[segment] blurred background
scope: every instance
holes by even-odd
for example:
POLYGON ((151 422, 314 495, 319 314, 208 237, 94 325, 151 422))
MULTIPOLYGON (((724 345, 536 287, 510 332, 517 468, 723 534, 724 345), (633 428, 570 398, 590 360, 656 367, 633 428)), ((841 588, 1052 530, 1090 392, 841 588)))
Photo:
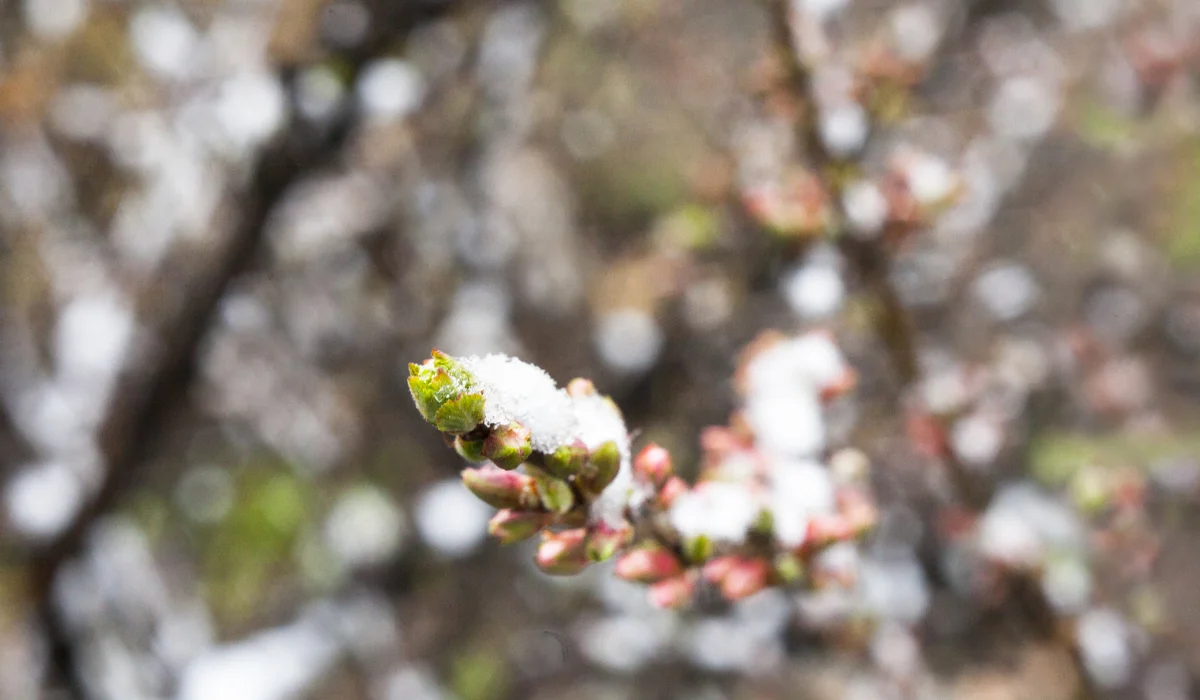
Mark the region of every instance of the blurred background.
POLYGON ((764 699, 770 698, 1193 698, 1200 660, 1200 5, 1190 0, 796 0, 845 47, 881 45, 925 69, 920 80, 891 91, 862 161, 906 145, 926 154, 924 178, 959 177, 960 195, 937 220, 894 247, 885 281, 914 327, 919 377, 899 377, 880 334, 878 289, 833 239, 781 237, 758 225, 742 203, 747 183, 793 158, 763 88, 773 32, 764 2, 730 0, 0 0, 0 698, 241 700, 764 699), (435 347, 453 354, 507 352, 544 366, 560 383, 584 375, 616 399, 639 439, 668 445, 683 471, 694 470, 701 428, 726 423, 737 402, 731 378, 740 349, 764 329, 832 328, 860 375, 857 393, 834 406, 830 434, 870 455, 882 524, 862 547, 851 586, 835 592, 765 592, 737 605, 679 613, 651 610, 641 589, 594 567, 578 578, 552 579, 533 568, 530 549, 484 541, 489 510, 458 484, 459 459, 413 409, 404 378, 435 347), (1024 615, 1021 592, 995 585, 986 555, 1034 549, 1047 614, 1024 615), (946 504, 946 453, 998 494, 974 514, 946 504))

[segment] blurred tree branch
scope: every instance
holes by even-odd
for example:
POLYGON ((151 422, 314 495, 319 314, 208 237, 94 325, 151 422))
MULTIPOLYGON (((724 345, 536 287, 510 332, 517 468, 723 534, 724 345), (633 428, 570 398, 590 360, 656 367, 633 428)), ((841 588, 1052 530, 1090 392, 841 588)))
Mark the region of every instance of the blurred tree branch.
MULTIPOLYGON (((124 369, 97 438, 108 469, 103 483, 62 534, 31 554, 28 592, 46 638, 49 655, 48 674, 78 699, 87 695, 68 629, 54 601, 54 584, 62 567, 82 552, 92 525, 116 506, 125 488, 154 454, 175 415, 185 406, 203 341, 219 310, 220 302, 237 278, 259 257, 270 215, 291 186, 309 173, 335 161, 358 121, 357 109, 349 105, 330 123, 317 128, 297 118, 258 155, 252 174, 239 200, 236 226, 206 260, 189 263, 197 271, 181 283, 178 269, 169 269, 151 288, 156 319, 150 334, 156 343, 150 356, 124 369)), ((349 85, 369 61, 401 43, 416 28, 474 3, 470 0, 381 0, 371 3, 372 22, 364 40, 353 46, 336 50, 331 59, 345 70, 349 85)), ((289 89, 299 66, 287 65, 279 67, 280 78, 289 89)))

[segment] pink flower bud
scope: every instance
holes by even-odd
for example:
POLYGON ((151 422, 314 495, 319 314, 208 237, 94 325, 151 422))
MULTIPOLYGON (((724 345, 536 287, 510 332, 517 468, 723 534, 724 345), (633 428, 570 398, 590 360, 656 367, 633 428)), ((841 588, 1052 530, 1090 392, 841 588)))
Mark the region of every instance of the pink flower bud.
POLYGON ((865 493, 856 489, 843 490, 839 497, 839 508, 851 536, 860 536, 875 526, 878 520, 878 510, 875 505, 865 493))
POLYGON ((837 541, 847 540, 853 536, 853 532, 843 515, 825 515, 815 517, 808 522, 807 536, 804 543, 806 549, 820 548, 837 541))
POLYGON ((640 479, 660 487, 673 473, 673 467, 670 453, 663 447, 652 443, 643 448, 634 459, 633 466, 635 475, 640 479))
POLYGON ((510 544, 527 539, 551 523, 552 515, 538 512, 504 509, 496 513, 488 523, 488 533, 499 540, 504 544, 510 544))
POLYGON ((710 583, 720 584, 737 563, 737 558, 733 556, 724 556, 712 559, 705 563, 702 572, 703 578, 710 583))
POLYGON ((567 394, 572 397, 580 397, 594 395, 597 393, 594 383, 590 380, 583 378, 575 378, 570 381, 566 388, 567 394))
POLYGON ((657 499, 663 508, 669 508, 676 499, 682 494, 687 493, 689 489, 688 484, 678 477, 670 477, 662 486, 658 491, 657 499))
POLYGON ((685 573, 654 583, 649 590, 649 597, 652 603, 661 608, 679 608, 689 603, 693 598, 695 585, 694 578, 685 573))
POLYGON ((497 508, 530 509, 538 507, 539 499, 533 478, 521 473, 505 471, 489 464, 478 468, 467 468, 462 473, 463 484, 483 501, 497 508))
POLYGON ((677 575, 682 571, 682 567, 678 559, 672 552, 658 545, 650 545, 633 550, 621 557, 617 562, 614 573, 619 577, 628 580, 650 583, 657 582, 677 575))
POLYGON ((626 524, 620 527, 614 527, 602 522, 591 527, 588 535, 587 550, 588 558, 594 562, 601 562, 607 560, 628 543, 634 534, 632 526, 626 524))
POLYGON ((536 563, 543 572, 553 575, 570 575, 580 573, 589 563, 586 549, 587 531, 584 527, 560 532, 544 531, 536 556, 536 563))
POLYGON ((761 559, 738 559, 725 575, 721 583, 721 591, 725 598, 732 601, 743 599, 764 589, 768 583, 770 572, 770 568, 767 562, 761 559))

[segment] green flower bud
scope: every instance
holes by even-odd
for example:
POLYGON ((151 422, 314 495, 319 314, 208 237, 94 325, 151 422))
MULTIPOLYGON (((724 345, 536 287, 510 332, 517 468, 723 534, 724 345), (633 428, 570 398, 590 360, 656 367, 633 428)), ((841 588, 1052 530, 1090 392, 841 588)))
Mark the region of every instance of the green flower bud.
POLYGON ((560 479, 566 479, 579 473, 587 463, 588 457, 588 449, 581 443, 576 443, 559 447, 553 453, 546 455, 544 462, 546 470, 560 479))
POLYGON ((578 481, 581 490, 593 495, 601 493, 616 477, 620 468, 621 456, 617 444, 613 441, 607 441, 591 452, 586 466, 580 474, 578 481))
POLYGON ((484 449, 485 440, 467 440, 461 435, 455 437, 453 446, 456 452, 467 461, 479 463, 487 460, 484 449))
POLYGON ((560 515, 568 513, 575 506, 575 494, 571 487, 568 483, 532 466, 527 466, 526 469, 535 482, 541 505, 545 510, 560 515))
POLYGON ((532 454, 531 436, 530 431, 522 424, 514 422, 504 426, 495 427, 483 442, 482 449, 485 456, 502 469, 511 470, 521 465, 532 454))
POLYGON ((580 573, 589 563, 586 551, 586 529, 580 528, 559 532, 543 532, 543 539, 537 551, 536 564, 546 573, 554 575, 570 575, 580 573))
POLYGON ((510 544, 528 539, 550 524, 552 516, 548 514, 539 512, 505 509, 496 513, 488 523, 488 533, 500 540, 502 544, 510 544))

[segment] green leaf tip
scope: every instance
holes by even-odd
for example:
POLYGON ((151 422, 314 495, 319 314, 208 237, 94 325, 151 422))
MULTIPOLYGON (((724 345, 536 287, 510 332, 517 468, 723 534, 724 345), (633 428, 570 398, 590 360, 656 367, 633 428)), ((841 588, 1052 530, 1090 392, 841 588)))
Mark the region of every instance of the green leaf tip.
POLYGON ((459 434, 466 433, 472 430, 484 420, 484 400, 482 394, 465 394, 459 398, 446 401, 437 411, 433 421, 436 427, 442 432, 459 434))

